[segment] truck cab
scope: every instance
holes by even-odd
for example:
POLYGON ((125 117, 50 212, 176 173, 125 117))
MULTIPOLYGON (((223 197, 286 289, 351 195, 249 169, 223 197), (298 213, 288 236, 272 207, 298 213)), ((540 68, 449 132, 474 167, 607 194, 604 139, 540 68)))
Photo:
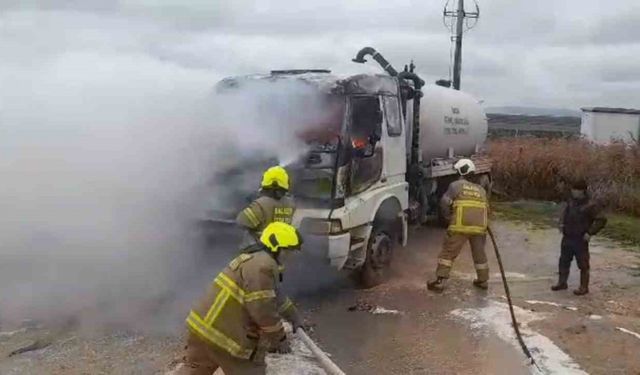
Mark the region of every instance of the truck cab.
POLYGON ((334 80, 344 104, 344 116, 334 148, 329 151, 323 148, 313 149, 297 163, 289 166, 293 179, 293 193, 299 203, 294 222, 316 244, 315 248, 324 250, 331 264, 338 269, 362 269, 363 283, 372 284, 379 282, 390 261, 394 244, 405 243, 407 224, 405 212, 408 207, 408 184, 406 180, 406 127, 402 113, 399 82, 397 78, 384 75, 358 75, 334 80), (332 176, 331 184, 326 184, 329 205, 324 206, 305 199, 307 186, 318 186, 316 170, 324 170, 327 176, 332 176))
MULTIPOLYGON (((306 250, 326 259, 337 269, 367 269, 368 284, 374 284, 389 263, 393 245, 406 241, 406 211, 408 207, 408 184, 405 177, 407 165, 406 144, 406 128, 402 110, 399 78, 381 74, 346 76, 336 76, 327 71, 296 70, 292 71, 277 71, 270 74, 226 78, 219 83, 216 90, 219 95, 253 89, 256 83, 270 88, 262 92, 275 93, 278 89, 296 87, 300 93, 295 100, 298 104, 287 103, 282 110, 315 113, 299 121, 310 123, 305 126, 295 126, 296 137, 307 145, 306 151, 285 165, 292 179, 291 192, 297 207, 293 222, 305 236, 306 250)), ((231 224, 232 216, 206 218, 209 223, 231 224)), ((237 205, 216 212, 237 212, 243 207, 237 205)), ((247 201, 229 199, 226 203, 247 201)), ((278 107, 277 100, 268 105, 278 107)), ((273 107, 274 112, 283 112, 273 107)))

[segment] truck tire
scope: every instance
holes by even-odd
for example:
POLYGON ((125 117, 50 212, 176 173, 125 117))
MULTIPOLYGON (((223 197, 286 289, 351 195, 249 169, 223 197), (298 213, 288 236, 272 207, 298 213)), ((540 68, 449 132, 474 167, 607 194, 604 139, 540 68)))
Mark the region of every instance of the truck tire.
POLYGON ((381 228, 374 227, 368 245, 366 258, 360 273, 360 283, 363 288, 371 288, 384 282, 388 276, 394 247, 394 240, 381 228))

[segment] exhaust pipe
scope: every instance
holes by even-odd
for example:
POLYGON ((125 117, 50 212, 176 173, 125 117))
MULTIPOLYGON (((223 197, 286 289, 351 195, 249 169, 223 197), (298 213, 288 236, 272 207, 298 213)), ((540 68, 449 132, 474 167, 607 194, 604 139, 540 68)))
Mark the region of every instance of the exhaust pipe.
POLYGON ((364 63, 367 61, 364 57, 367 55, 371 55, 374 60, 390 75, 394 77, 398 75, 398 73, 388 61, 372 47, 365 47, 358 52, 356 56, 352 61, 358 63, 364 63))

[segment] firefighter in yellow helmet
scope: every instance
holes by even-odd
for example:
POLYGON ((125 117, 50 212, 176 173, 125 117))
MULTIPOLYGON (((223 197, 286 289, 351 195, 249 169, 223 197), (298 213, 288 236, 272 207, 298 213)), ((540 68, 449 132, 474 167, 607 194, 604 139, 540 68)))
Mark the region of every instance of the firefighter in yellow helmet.
POLYGON ((236 219, 236 223, 246 231, 243 239, 240 248, 243 249, 257 242, 260 235, 267 225, 273 222, 282 222, 291 224, 295 208, 293 201, 287 194, 289 190, 289 177, 285 169, 279 166, 275 166, 268 169, 263 175, 259 197, 251 203, 239 213, 236 219))
POLYGON ((211 375, 220 367, 227 375, 244 374, 265 374, 264 355, 268 352, 288 353, 291 349, 282 322, 282 318, 291 322, 295 331, 302 326, 302 320, 290 299, 282 295, 278 285, 282 277, 280 263, 282 255, 293 250, 299 250, 302 244, 302 238, 295 228, 285 223, 276 222, 268 225, 262 233, 259 243, 253 245, 233 260, 219 273, 203 298, 194 305, 187 318, 188 335, 184 363, 178 374, 201 375, 211 375))
POLYGON ((466 176, 475 172, 475 165, 470 159, 461 159, 454 166, 460 176, 458 180, 450 184, 440 203, 444 215, 450 223, 447 231, 442 250, 439 255, 436 273, 436 279, 427 283, 428 289, 437 292, 443 292, 445 282, 448 278, 454 261, 467 241, 470 243, 472 255, 476 271, 477 277, 473 282, 474 286, 484 290, 488 289, 489 269, 485 248, 488 220, 488 203, 487 194, 484 188, 467 180, 466 176))

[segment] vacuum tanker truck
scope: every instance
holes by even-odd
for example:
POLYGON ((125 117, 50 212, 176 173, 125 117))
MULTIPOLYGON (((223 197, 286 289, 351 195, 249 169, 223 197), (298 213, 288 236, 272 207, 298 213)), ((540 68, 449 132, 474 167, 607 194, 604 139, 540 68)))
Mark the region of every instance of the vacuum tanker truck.
MULTIPOLYGON (((312 102, 293 110, 307 112, 315 110, 325 115, 317 127, 300 135, 308 147, 301 157, 285 166, 292 177, 291 193, 298 203, 293 222, 305 236, 305 243, 314 243, 306 251, 316 252, 337 269, 359 271, 363 285, 372 286, 385 280, 395 248, 407 244, 409 225, 424 224, 428 218, 438 216, 438 201, 450 183, 457 178, 453 165, 462 157, 471 158, 476 163, 476 180, 489 191, 491 185, 490 160, 479 152, 487 134, 487 120, 479 102, 469 94, 436 85, 428 85, 415 73, 413 64, 398 72, 374 48, 363 48, 353 62, 363 63, 369 55, 382 66, 386 74, 361 74, 349 76, 337 76, 326 70, 306 70, 274 71, 269 74, 226 78, 217 85, 217 92, 222 95, 242 89, 257 81, 269 84, 288 81, 302 83, 318 94, 312 102)), ((220 220, 228 222, 231 216, 220 220)))

